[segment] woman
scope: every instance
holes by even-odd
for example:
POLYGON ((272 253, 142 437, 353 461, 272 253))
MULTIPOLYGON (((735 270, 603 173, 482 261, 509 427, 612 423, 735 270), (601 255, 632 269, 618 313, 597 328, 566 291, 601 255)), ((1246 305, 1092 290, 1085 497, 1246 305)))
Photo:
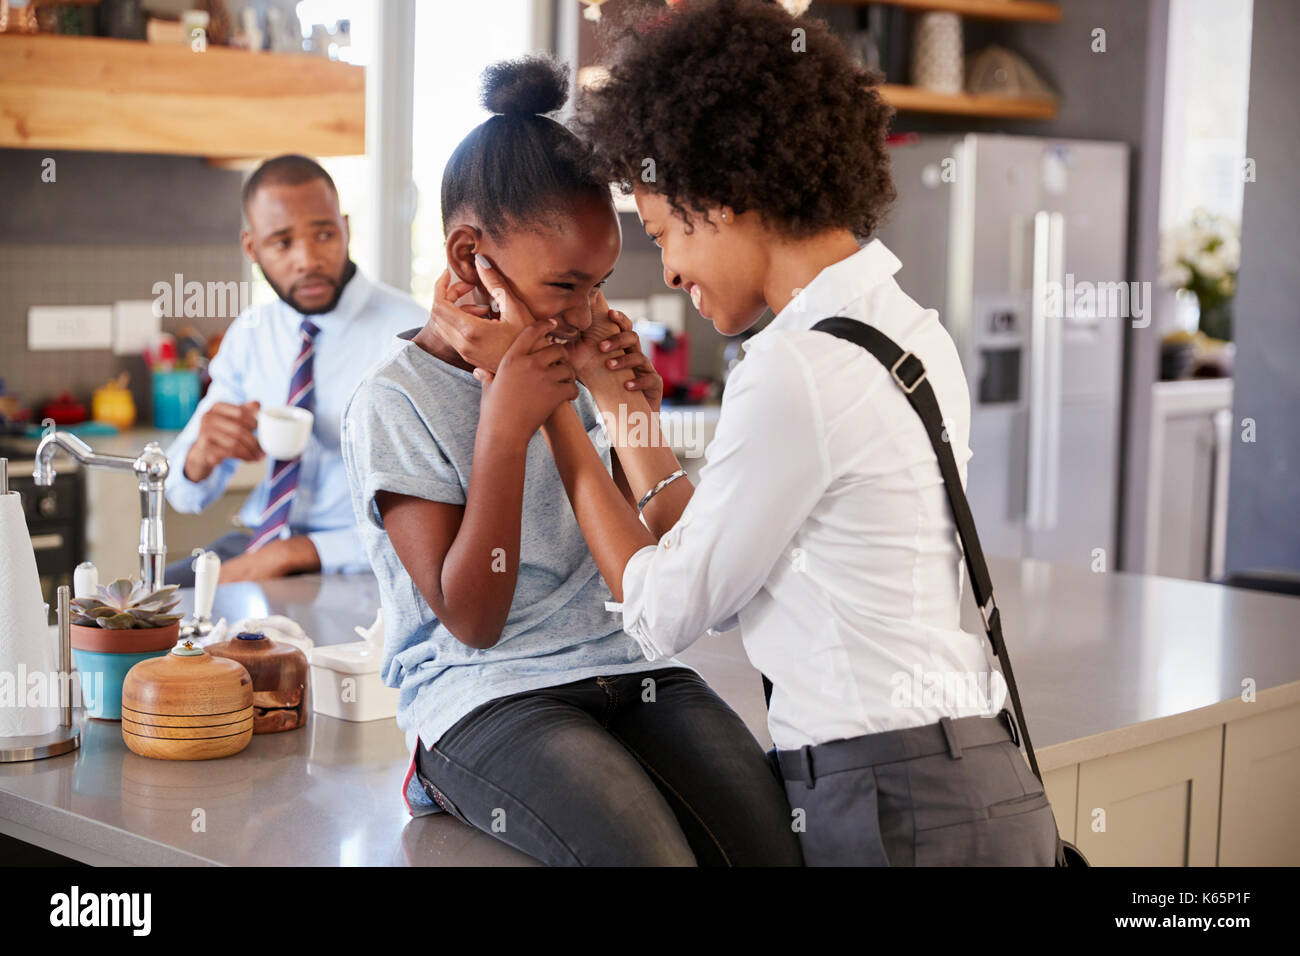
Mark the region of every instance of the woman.
MULTIPOLYGON (((439 334, 433 321, 401 335, 409 342, 369 372, 346 409, 344 451, 359 526, 380 585, 387 632, 382 667, 386 683, 400 687, 399 720, 415 753, 407 801, 433 805, 546 863, 570 865, 649 864, 677 865, 800 864, 799 850, 782 790, 754 736, 693 670, 669 658, 649 665, 605 604, 607 597, 538 427, 558 405, 572 410, 607 479, 627 485, 601 436, 592 399, 576 384, 562 346, 592 327, 592 305, 619 256, 621 238, 608 187, 587 172, 574 134, 544 115, 563 105, 567 83, 562 67, 537 59, 498 65, 485 74, 484 103, 495 115, 468 134, 445 168, 442 196, 448 270, 437 283, 434 317, 468 296, 472 315, 487 316, 490 301, 478 273, 486 262, 536 322, 489 322, 489 340, 505 347, 492 388, 481 388, 469 365, 439 334)), ((641 383, 654 399, 655 378, 643 375, 641 383)))
MULTIPOLYGON (((913 302, 893 279, 901 264, 878 240, 864 244, 894 196, 884 142, 889 110, 823 22, 794 19, 774 3, 718 0, 685 4, 641 27, 617 47, 607 81, 593 91, 580 123, 614 180, 631 186, 644 229, 661 248, 666 284, 689 293, 698 311, 727 336, 749 329, 769 307, 776 319, 744 345, 747 355, 730 377, 698 489, 680 478, 671 452, 615 436, 617 453, 636 497, 649 496, 644 527, 605 473, 573 408, 560 405, 543 426, 580 524, 603 577, 622 606, 623 624, 652 662, 679 652, 710 629, 741 625, 748 657, 772 682, 769 725, 807 864, 1052 864, 1056 838, 1052 812, 990 694, 911 694, 937 676, 969 679, 938 687, 987 688, 990 664, 982 638, 960 629, 961 557, 936 458, 922 423, 885 367, 857 345, 812 329, 819 320, 838 315, 874 326, 921 359, 937 395, 963 481, 969 429, 969 395, 956 350, 935 313, 913 302)), ((643 396, 621 386, 622 370, 606 369, 575 351, 572 362, 604 413, 650 414, 643 396)), ((507 314, 523 308, 506 295, 507 314)))

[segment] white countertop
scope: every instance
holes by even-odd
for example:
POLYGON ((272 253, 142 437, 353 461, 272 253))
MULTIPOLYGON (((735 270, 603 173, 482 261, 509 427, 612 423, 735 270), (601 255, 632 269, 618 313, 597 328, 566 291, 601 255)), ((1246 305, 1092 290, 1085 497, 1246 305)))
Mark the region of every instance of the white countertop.
MULTIPOLYGON (((254 737, 246 751, 228 758, 193 763, 151 760, 127 752, 117 723, 89 721, 79 752, 26 764, 0 765, 0 831, 87 862, 143 864, 494 865, 532 862, 521 854, 443 814, 410 819, 398 795, 408 762, 402 734, 392 720, 353 724, 313 714, 304 729, 254 737), (207 831, 196 834, 191 827, 193 807, 207 811, 207 831)), ((1044 772, 1300 701, 1300 599, 1208 584, 995 559, 990 564, 1029 723, 1044 772), (1241 701, 1241 683, 1250 678, 1258 689, 1255 703, 1241 701)), ((354 640, 353 625, 369 625, 379 602, 373 575, 311 576, 219 587, 215 613, 228 617, 282 613, 298 621, 319 645, 354 640)), ((741 716, 764 747, 770 746, 759 677, 745 658, 738 630, 699 641, 679 657, 694 667, 741 716)), ((974 631, 979 621, 972 605, 964 623, 974 631)))

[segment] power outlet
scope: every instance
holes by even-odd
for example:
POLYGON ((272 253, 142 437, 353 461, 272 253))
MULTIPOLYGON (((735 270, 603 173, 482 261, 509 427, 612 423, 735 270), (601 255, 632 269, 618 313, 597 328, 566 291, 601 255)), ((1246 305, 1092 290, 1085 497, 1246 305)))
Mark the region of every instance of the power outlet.
POLYGON ((35 306, 28 309, 28 349, 33 351, 42 350, 109 349, 112 344, 112 308, 108 306, 35 306))

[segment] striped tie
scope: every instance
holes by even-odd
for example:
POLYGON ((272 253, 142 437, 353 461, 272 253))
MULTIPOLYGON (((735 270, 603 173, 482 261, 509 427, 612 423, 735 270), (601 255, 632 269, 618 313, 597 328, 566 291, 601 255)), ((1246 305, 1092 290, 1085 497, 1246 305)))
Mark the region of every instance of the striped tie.
MULTIPOLYGON (((268 504, 262 515, 258 529, 245 549, 245 553, 256 551, 271 541, 281 537, 288 528, 288 517, 298 483, 301 466, 301 456, 290 460, 274 460, 271 474, 268 504)), ((310 319, 304 318, 301 325, 302 345, 292 372, 287 404, 312 410, 314 385, 313 372, 314 338, 320 330, 310 319)))

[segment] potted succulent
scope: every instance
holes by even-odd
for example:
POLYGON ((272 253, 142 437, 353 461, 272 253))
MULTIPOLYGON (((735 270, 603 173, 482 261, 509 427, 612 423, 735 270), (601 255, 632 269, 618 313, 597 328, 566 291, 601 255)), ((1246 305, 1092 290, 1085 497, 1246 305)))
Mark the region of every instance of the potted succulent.
POLYGON ((75 667, 81 675, 82 694, 88 717, 106 720, 120 720, 122 684, 127 671, 138 662, 167 653, 178 641, 180 614, 169 613, 178 605, 177 585, 167 585, 152 591, 129 579, 123 578, 98 588, 94 596, 73 599, 72 604, 71 642, 75 667))

